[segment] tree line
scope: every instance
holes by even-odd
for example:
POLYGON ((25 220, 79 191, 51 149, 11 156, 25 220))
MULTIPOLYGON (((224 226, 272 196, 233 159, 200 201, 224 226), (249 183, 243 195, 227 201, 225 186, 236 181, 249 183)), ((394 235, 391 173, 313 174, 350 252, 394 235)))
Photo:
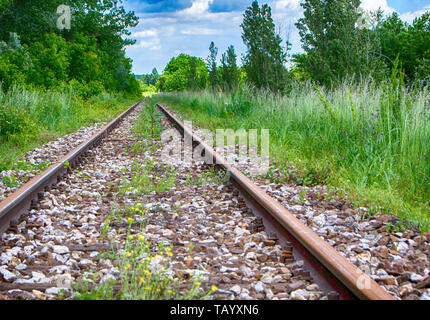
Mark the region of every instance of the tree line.
POLYGON ((136 78, 131 74, 132 60, 126 57, 124 48, 128 45, 135 44, 134 40, 129 39, 130 33, 129 29, 138 25, 138 19, 133 12, 126 11, 122 5, 122 0, 0 0, 0 80, 3 90, 7 90, 14 84, 50 89, 62 86, 66 84, 74 86, 84 96, 88 97, 103 91, 114 92, 123 92, 129 94, 137 94, 141 91, 136 78), (61 4, 70 7, 70 28, 59 29, 57 23, 60 16, 56 11, 61 4))
POLYGON ((410 24, 402 20, 397 13, 385 17, 381 11, 367 12, 361 9, 361 0, 304 0, 301 4, 304 10, 304 16, 295 24, 299 32, 304 53, 290 56, 291 43, 284 41, 276 31, 270 6, 266 4, 261 5, 255 0, 244 12, 242 25, 242 38, 247 50, 242 59, 242 67, 238 66, 236 53, 231 45, 221 58, 221 64, 218 66, 218 50, 213 41, 209 47, 209 57, 205 60, 183 54, 171 59, 156 86, 161 91, 179 91, 189 89, 201 89, 209 87, 215 90, 225 90, 234 91, 241 82, 246 82, 259 89, 263 88, 276 92, 285 93, 293 81, 311 80, 320 85, 332 88, 347 80, 356 81, 370 77, 376 81, 383 81, 390 78, 393 73, 400 74, 405 84, 427 84, 430 79, 430 12, 425 13, 410 24), (291 62, 293 67, 287 69, 287 62, 291 62))

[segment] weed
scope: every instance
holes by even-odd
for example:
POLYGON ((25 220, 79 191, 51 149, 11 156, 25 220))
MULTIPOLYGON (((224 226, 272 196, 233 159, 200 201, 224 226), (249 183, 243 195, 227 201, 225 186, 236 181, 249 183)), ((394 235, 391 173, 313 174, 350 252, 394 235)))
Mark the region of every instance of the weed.
POLYGON ((9 188, 13 188, 18 186, 20 184, 17 181, 16 177, 14 175, 10 174, 11 175, 5 176, 3 177, 1 181, 3 184, 9 188))
MULTIPOLYGON (((188 300, 195 299, 206 299, 213 291, 205 291, 201 286, 201 282, 199 278, 194 279, 193 282, 188 290, 178 291, 179 282, 173 277, 174 273, 169 268, 169 261, 172 256, 173 245, 165 246, 162 241, 156 247, 147 239, 142 231, 136 235, 131 234, 131 227, 134 221, 134 218, 128 218, 129 225, 123 250, 119 252, 115 256, 116 265, 119 270, 119 276, 117 280, 110 280, 97 285, 91 284, 98 280, 96 276, 91 279, 84 279, 82 283, 74 287, 74 298, 82 300, 158 300, 184 299, 188 300)), ((140 211, 139 206, 134 207, 140 211)))

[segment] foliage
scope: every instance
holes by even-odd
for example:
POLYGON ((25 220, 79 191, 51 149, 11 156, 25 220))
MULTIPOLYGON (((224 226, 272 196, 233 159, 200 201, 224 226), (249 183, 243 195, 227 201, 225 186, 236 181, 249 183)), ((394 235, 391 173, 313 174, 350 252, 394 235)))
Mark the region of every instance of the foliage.
POLYGON ((167 65, 163 74, 157 84, 158 91, 171 92, 189 89, 202 89, 206 88, 208 80, 208 70, 206 65, 202 59, 183 54, 182 54, 175 58, 172 58, 167 65))
POLYGON ((50 0, 43 1, 31 0, 16 0, 2 3, 0 27, 0 80, 3 84, 3 89, 9 89, 14 83, 46 88, 61 87, 62 83, 75 79, 84 85, 88 84, 93 88, 102 85, 104 91, 117 92, 125 92, 131 95, 138 95, 141 90, 136 80, 131 74, 131 61, 125 55, 124 47, 135 42, 126 37, 131 34, 128 29, 137 25, 138 19, 133 12, 127 12, 121 4, 123 0, 80 0, 76 1, 50 0), (70 30, 59 30, 56 24, 59 17, 56 10, 59 5, 70 5, 72 13, 72 25, 70 30))
POLYGON ((32 68, 28 75, 28 81, 35 85, 47 88, 51 88, 56 86, 58 82, 63 82, 67 80, 69 63, 68 56, 68 47, 67 42, 63 37, 53 34, 46 34, 42 40, 34 43, 28 50, 33 64, 32 68))
POLYGON ((13 86, 6 92, 0 89, 0 171, 10 169, 24 153, 37 147, 51 140, 74 131, 83 126, 92 124, 97 121, 111 119, 130 105, 132 101, 119 96, 102 92, 96 96, 91 93, 87 93, 90 97, 86 100, 81 97, 82 93, 78 93, 79 90, 90 90, 87 86, 82 87, 78 82, 74 81, 69 84, 55 90, 42 91, 35 89, 27 89, 21 86, 13 86))
POLYGON ((236 90, 238 88, 240 81, 240 71, 237 65, 237 57, 234 50, 234 46, 229 46, 226 53, 222 55, 221 65, 219 69, 220 74, 220 78, 223 84, 225 90, 232 91, 236 90))
POLYGON ((216 48, 214 42, 211 42, 209 49, 210 53, 209 57, 207 59, 207 64, 209 72, 209 80, 210 86, 214 89, 216 88, 219 82, 218 75, 217 64, 216 59, 217 61, 218 48, 216 48))
POLYGON ((430 73, 430 11, 415 19, 411 25, 401 20, 398 14, 394 13, 385 19, 381 18, 375 30, 381 49, 381 53, 385 58, 385 62, 390 68, 394 67, 394 61, 398 58, 408 80, 413 80, 418 79, 422 80, 429 77, 430 73))
POLYGON ((357 23, 362 17, 362 13, 359 9, 361 0, 341 0, 337 1, 321 0, 306 0, 301 4, 304 9, 304 17, 299 19, 296 25, 299 31, 305 54, 295 56, 295 61, 305 73, 309 73, 312 79, 321 85, 330 86, 341 83, 348 77, 353 77, 358 81, 362 75, 366 77, 370 75, 379 80, 386 74, 381 65, 381 59, 375 52, 377 51, 372 36, 372 32, 365 28, 358 28, 357 23))
POLYGON ((275 25, 272 18, 270 5, 265 4, 260 7, 257 1, 253 1, 252 5, 245 11, 243 23, 241 25, 243 31, 242 38, 247 48, 247 52, 243 61, 248 80, 258 88, 267 88, 273 91, 281 91, 285 88, 286 72, 284 65, 287 55, 281 45, 282 41, 281 37, 275 32, 275 25))
POLYGON ((153 85, 151 86, 156 86, 157 83, 160 77, 160 76, 157 69, 155 68, 153 68, 152 73, 138 76, 136 76, 137 79, 141 81, 141 83, 148 86, 153 85))

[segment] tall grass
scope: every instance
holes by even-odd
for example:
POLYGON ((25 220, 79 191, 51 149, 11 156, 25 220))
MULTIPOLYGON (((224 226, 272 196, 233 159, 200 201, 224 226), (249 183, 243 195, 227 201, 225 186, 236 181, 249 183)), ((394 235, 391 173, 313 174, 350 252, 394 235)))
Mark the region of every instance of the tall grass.
POLYGON ((48 141, 76 130, 82 126, 89 125, 98 121, 105 121, 113 118, 132 102, 128 99, 107 93, 102 93, 87 100, 81 98, 71 86, 56 90, 45 91, 15 86, 7 92, 2 91, 0 86, 0 171, 12 167, 17 157, 21 156, 27 151, 39 146, 48 141))
POLYGON ((309 83, 293 85, 290 93, 284 97, 265 91, 256 91, 246 87, 236 94, 214 94, 210 91, 158 95, 154 98, 173 105, 186 116, 192 119, 199 124, 211 129, 226 127, 237 129, 265 128, 270 130, 271 146, 271 155, 287 167, 290 161, 305 173, 312 174, 312 180, 344 189, 357 201, 357 205, 377 206, 380 211, 394 213, 399 217, 419 225, 421 229, 430 230, 430 93, 428 88, 406 90, 393 80, 379 85, 369 80, 359 84, 345 83, 332 91, 328 92, 309 83))

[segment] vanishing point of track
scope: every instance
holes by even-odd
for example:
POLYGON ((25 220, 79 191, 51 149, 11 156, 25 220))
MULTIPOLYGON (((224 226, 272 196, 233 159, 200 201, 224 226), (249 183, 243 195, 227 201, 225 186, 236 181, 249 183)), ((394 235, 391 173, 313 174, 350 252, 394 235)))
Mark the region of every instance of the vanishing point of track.
MULTIPOLYGON (((264 224, 267 229, 276 233, 282 243, 288 243, 293 246, 293 255, 305 261, 305 265, 317 283, 328 292, 337 292, 337 297, 343 299, 382 300, 390 300, 394 298, 358 268, 352 264, 316 234, 298 220, 278 202, 269 196, 238 170, 229 165, 226 160, 221 157, 198 137, 193 134, 191 129, 185 126, 162 106, 158 105, 168 119, 182 134, 191 136, 193 143, 202 145, 206 153, 214 159, 214 163, 222 169, 231 172, 231 182, 238 190, 245 200, 246 204, 256 216, 263 218, 264 224)), ((18 222, 21 215, 29 210, 33 201, 37 201, 39 194, 53 185, 65 175, 69 167, 74 168, 87 151, 97 145, 112 129, 120 124, 121 120, 133 111, 138 104, 136 104, 111 122, 92 137, 70 152, 58 162, 31 180, 0 203, 0 234, 18 222)))

